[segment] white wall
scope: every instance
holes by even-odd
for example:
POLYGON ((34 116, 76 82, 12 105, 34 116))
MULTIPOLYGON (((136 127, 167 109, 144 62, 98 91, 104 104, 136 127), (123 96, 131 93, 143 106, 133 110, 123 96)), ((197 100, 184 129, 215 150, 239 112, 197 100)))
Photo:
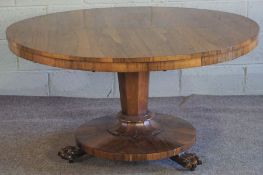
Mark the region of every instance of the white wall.
MULTIPOLYGON (((118 97, 118 91, 117 76, 113 73, 98 73, 64 70, 36 64, 16 57, 8 50, 5 35, 5 28, 12 23, 25 18, 50 13, 75 9, 121 6, 147 6, 151 5, 158 6, 173 6, 203 8, 221 10, 235 13, 250 17, 258 22, 263 30, 263 0, 205 0, 201 1, 193 0, 0 0, 0 95, 22 95, 45 96, 60 96, 93 97, 97 98, 108 97, 118 97)), ((151 75, 150 92, 150 96, 174 96, 196 94, 227 95, 252 94, 259 94, 263 95, 263 32, 261 32, 260 41, 258 48, 246 56, 241 57, 240 59, 225 63, 201 68, 162 72, 153 72, 151 75)))

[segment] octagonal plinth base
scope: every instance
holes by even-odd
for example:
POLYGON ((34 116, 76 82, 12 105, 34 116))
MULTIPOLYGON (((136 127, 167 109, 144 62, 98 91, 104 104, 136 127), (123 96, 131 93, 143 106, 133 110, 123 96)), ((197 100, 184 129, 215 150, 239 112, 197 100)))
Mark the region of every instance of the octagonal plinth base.
POLYGON ((195 130, 193 126, 185 120, 172 116, 160 114, 156 114, 143 122, 126 122, 115 116, 108 116, 96 119, 93 120, 81 126, 76 133, 76 141, 79 147, 88 154, 98 157, 114 160, 132 161, 153 160, 168 158, 177 155, 192 146, 195 141, 195 130))

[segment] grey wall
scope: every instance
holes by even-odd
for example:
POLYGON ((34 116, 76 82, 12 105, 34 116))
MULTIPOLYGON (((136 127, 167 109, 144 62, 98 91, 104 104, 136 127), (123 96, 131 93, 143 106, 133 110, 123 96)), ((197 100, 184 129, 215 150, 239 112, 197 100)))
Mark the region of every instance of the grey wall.
MULTIPOLYGON (((96 73, 77 71, 59 69, 33 63, 16 57, 8 51, 5 35, 5 28, 12 23, 29 17, 62 11, 77 9, 102 7, 125 6, 174 6, 213 9, 235 13, 250 17, 258 22, 263 30, 263 0, 205 0, 201 1, 191 0, 0 0, 0 95, 22 95, 45 96, 63 96, 86 97, 102 98, 103 97, 118 97, 118 87, 116 74, 112 73, 96 73)), ((253 52, 236 60, 222 64, 215 65, 199 68, 161 72, 155 72, 151 74, 150 91, 150 96, 174 96, 196 94, 227 95, 254 94, 263 94, 263 34, 261 31, 260 38, 260 44, 253 52)))

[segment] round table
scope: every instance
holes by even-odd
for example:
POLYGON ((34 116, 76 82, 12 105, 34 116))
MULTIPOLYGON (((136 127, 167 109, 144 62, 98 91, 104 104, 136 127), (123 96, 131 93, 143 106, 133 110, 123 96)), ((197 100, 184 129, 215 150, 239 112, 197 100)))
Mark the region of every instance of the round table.
POLYGON ((99 72, 118 72, 121 107, 122 111, 113 116, 109 115, 104 117, 92 120, 81 126, 76 132, 76 142, 78 147, 69 146, 62 149, 58 154, 71 162, 84 154, 115 160, 133 161, 162 159, 170 157, 185 167, 193 170, 201 162, 195 154, 189 153, 180 154, 194 144, 196 137, 195 128, 185 120, 169 115, 155 113, 148 110, 148 92, 150 71, 161 71, 203 66, 231 60, 247 53, 256 47, 259 30, 257 23, 243 16, 224 12, 185 8, 163 7, 125 7, 121 8, 113 8, 80 10, 56 13, 27 19, 11 25, 7 30, 7 37, 11 51, 20 57, 39 63, 62 68, 99 72))

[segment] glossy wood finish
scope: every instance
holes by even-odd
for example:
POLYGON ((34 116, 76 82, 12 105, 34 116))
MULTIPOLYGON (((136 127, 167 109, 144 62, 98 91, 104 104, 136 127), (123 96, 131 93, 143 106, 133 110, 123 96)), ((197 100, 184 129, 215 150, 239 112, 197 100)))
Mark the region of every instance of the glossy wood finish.
MULTIPOLYGON (((67 147, 58 154, 71 162, 76 157, 83 155, 83 151, 94 156, 115 160, 135 161, 140 160, 156 160, 174 156, 189 148, 195 141, 195 130, 193 126, 184 120, 171 116, 151 113, 148 109, 149 72, 201 66, 218 63, 236 58, 247 53, 256 47, 259 30, 259 26, 253 21, 245 17, 228 13, 215 11, 166 7, 127 7, 123 8, 115 8, 80 10, 68 12, 63 12, 37 17, 21 21, 10 26, 7 30, 7 36, 9 47, 16 55, 32 61, 56 67, 84 70, 118 72, 122 111, 115 116, 109 116, 93 120, 81 126, 76 133, 76 141, 80 149, 73 147, 67 147)), ((188 155, 172 157, 184 166, 193 169, 201 162, 193 153, 188 155)))
POLYGON ((122 72, 134 72, 167 70, 200 66, 219 63, 236 58, 247 53, 256 47, 259 28, 255 22, 245 17, 224 12, 195 9, 164 7, 125 7, 121 8, 113 8, 80 10, 68 12, 62 12, 33 18, 21 21, 10 26, 7 30, 7 37, 10 48, 16 55, 35 62, 52 66, 73 69, 99 71, 122 72))
POLYGON ((79 128, 76 133, 76 139, 78 146, 88 154, 104 158, 115 160, 133 161, 146 160, 157 160, 174 156, 187 149, 195 143, 195 130, 193 126, 187 122, 181 119, 172 116, 152 113, 148 109, 149 72, 138 72, 136 73, 118 73, 119 82, 120 96, 122 111, 115 116, 108 116, 90 121, 79 128))
POLYGON ((114 160, 134 161, 149 160, 157 160, 167 158, 176 155, 192 146, 195 142, 195 129, 187 121, 168 115, 156 114, 154 118, 141 123, 122 123, 122 127, 120 127, 120 123, 115 116, 107 116, 93 120, 81 126, 76 133, 76 139, 78 146, 90 155, 95 155, 93 156, 114 160), (118 127, 120 132, 115 134, 110 131, 117 129, 118 127), (162 128, 159 130, 156 128, 162 128))
POLYGON ((122 113, 125 115, 132 116, 140 116, 140 115, 144 116, 148 111, 148 99, 149 79, 149 72, 142 72, 138 73, 136 72, 134 73, 118 73, 120 95, 120 97, 122 109, 122 113))

